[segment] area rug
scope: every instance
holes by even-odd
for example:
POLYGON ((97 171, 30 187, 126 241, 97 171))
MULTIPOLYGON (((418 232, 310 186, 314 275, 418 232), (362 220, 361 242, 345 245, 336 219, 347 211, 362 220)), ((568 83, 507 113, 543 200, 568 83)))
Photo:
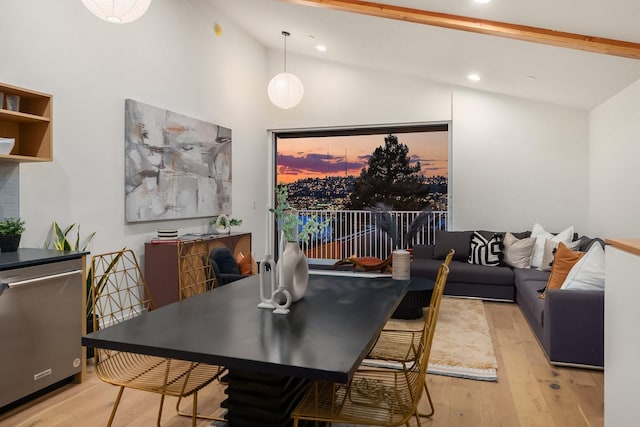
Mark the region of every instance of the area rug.
MULTIPOLYGON (((483 302, 481 300, 445 297, 442 300, 427 371, 431 374, 448 376, 488 381, 497 381, 497 364, 483 302)), ((384 328, 397 329, 419 330, 423 324, 423 319, 411 320, 399 320, 391 319, 384 328)), ((365 360, 364 364, 379 365, 373 361, 365 360)))

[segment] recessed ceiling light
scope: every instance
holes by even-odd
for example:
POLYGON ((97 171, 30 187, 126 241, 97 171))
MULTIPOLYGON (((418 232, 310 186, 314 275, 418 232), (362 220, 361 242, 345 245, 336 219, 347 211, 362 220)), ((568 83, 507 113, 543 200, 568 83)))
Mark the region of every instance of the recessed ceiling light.
POLYGON ((474 0, 474 2, 484 4, 484 3, 488 3, 492 1, 490 0, 474 0))
POLYGON ((527 78, 530 80, 536 80, 536 76, 532 75, 528 75, 527 78))
POLYGON ((318 45, 317 44, 316 49, 321 52, 325 52, 327 51, 327 47, 324 45, 318 45))
POLYGON ((472 73, 467 76, 468 79, 475 82, 480 80, 481 79, 479 75, 475 73, 472 73))

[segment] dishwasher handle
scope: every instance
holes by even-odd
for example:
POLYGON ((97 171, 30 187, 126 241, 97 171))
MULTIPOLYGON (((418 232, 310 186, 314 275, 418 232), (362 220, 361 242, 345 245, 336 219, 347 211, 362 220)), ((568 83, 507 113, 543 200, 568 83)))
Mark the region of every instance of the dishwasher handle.
POLYGON ((37 277, 28 279, 5 283, 0 284, 0 287, 4 288, 5 287, 10 289, 39 283, 47 281, 74 275, 81 274, 82 270, 78 269, 57 274, 42 276, 37 277))

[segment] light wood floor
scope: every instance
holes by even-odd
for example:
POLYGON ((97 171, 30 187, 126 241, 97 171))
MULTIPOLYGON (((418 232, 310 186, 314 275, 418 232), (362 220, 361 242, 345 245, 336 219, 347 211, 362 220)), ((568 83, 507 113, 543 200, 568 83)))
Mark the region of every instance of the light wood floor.
MULTIPOLYGON (((436 405, 436 412, 432 419, 421 423, 428 427, 505 427, 530 426, 559 427, 604 426, 603 371, 553 367, 547 361, 516 304, 485 302, 499 367, 497 383, 468 380, 428 375, 429 386, 436 405)), ((88 380, 81 384, 67 386, 36 403, 9 413, 0 414, 0 427, 18 426, 23 427, 81 427, 106 425, 117 389, 98 380, 90 365, 88 380)), ((156 395, 126 389, 113 426, 154 426, 159 399, 156 395)), ((199 396, 199 408, 208 413, 215 410, 223 398, 223 388, 217 383, 202 391, 199 396)), ((163 427, 189 426, 191 421, 175 414, 175 399, 167 398, 163 412, 163 427)), ((209 422, 201 421, 198 426, 210 426, 209 422)), ((424 400, 420 406, 426 407, 424 400)))

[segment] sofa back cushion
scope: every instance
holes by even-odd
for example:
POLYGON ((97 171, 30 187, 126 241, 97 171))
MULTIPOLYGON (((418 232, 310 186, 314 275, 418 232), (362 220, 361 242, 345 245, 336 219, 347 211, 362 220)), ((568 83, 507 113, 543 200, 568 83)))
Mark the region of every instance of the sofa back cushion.
POLYGON ((450 249, 455 249, 454 260, 463 261, 467 261, 470 251, 470 242, 473 231, 446 231, 436 230, 435 235, 435 242, 433 259, 444 260, 450 249))
POLYGON ((537 239, 534 237, 517 238, 513 233, 507 232, 504 239, 504 261, 506 265, 516 268, 530 268, 531 262, 531 258, 536 240, 537 239))
POLYGON ((495 233, 489 238, 485 237, 482 233, 476 231, 472 233, 470 244, 470 254, 468 259, 468 263, 473 264, 489 266, 497 266, 501 264, 503 257, 503 243, 504 235, 500 233, 495 233))

